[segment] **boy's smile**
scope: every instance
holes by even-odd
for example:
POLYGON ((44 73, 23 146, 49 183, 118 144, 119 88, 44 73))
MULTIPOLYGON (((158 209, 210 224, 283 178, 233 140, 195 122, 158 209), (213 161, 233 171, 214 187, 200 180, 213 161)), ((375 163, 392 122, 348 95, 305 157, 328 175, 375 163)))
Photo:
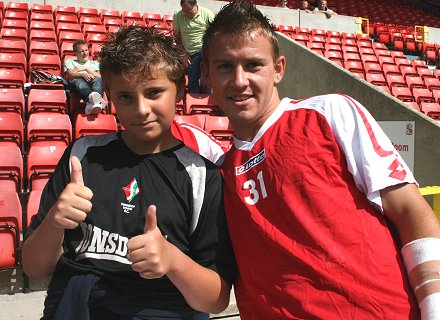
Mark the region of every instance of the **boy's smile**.
POLYGON ((120 75, 111 75, 109 82, 109 88, 111 100, 116 108, 119 119, 125 130, 122 134, 124 142, 135 152, 139 154, 146 154, 159 152, 170 148, 178 144, 178 142, 171 133, 170 128, 175 112, 175 107, 178 91, 174 82, 170 81, 163 71, 156 71, 151 77, 140 82, 136 80, 140 78, 120 75))

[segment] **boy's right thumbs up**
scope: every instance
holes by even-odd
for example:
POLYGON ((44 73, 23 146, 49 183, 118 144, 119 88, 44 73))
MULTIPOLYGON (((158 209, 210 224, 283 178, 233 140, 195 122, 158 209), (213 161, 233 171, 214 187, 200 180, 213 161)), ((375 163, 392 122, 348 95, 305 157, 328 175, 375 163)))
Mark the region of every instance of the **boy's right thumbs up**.
POLYGON ((80 185, 84 185, 83 177, 82 172, 82 168, 81 164, 79 160, 76 156, 72 156, 70 159, 71 167, 71 182, 80 185))

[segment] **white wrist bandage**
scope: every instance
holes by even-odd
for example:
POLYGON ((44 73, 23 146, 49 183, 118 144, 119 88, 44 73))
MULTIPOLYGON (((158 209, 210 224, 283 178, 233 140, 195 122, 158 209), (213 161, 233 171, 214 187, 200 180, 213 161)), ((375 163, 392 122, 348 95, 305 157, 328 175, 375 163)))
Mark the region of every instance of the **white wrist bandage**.
POLYGON ((419 303, 419 305, 421 312, 421 320, 440 320, 440 292, 439 292, 428 295, 419 303))
POLYGON ((403 247, 401 251, 406 268, 408 273, 415 267, 418 265, 428 261, 438 260, 440 261, 440 238, 421 238, 408 243, 403 247))
MULTIPOLYGON (((412 241, 404 246, 401 251, 406 268, 408 273, 420 264, 430 261, 440 261, 440 238, 422 238, 412 241)), ((429 294, 418 303, 421 311, 421 320, 440 320, 440 292, 436 292, 429 294)), ((420 283, 414 283, 414 292, 418 290, 423 286, 429 283, 440 280, 439 278, 432 278, 426 279, 426 276, 434 275, 437 276, 440 274, 440 270, 420 276, 420 283)))

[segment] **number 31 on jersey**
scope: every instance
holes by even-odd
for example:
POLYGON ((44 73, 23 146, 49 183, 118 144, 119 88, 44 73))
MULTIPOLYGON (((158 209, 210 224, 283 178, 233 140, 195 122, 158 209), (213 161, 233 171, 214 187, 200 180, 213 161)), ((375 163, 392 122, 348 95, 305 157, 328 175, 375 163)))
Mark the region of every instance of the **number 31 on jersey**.
POLYGON ((260 199, 260 196, 264 199, 268 196, 267 193, 265 185, 262 171, 259 171, 257 175, 257 181, 253 180, 255 179, 250 179, 244 182, 243 187, 244 190, 249 190, 249 196, 245 196, 244 199, 246 203, 250 205, 254 205, 257 204, 260 199))

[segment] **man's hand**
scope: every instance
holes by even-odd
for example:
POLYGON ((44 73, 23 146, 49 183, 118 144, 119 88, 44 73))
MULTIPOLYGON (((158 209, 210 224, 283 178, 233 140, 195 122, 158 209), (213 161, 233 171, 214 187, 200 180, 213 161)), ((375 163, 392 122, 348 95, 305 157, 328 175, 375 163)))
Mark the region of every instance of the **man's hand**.
POLYGON ((57 201, 47 214, 49 215, 53 226, 60 229, 74 229, 78 226, 80 222, 84 221, 87 215, 92 210, 92 205, 91 200, 93 196, 93 192, 88 187, 84 186, 81 163, 77 157, 72 156, 70 160, 71 164, 71 181, 65 188, 60 195, 57 201))
POLYGON ((127 256, 128 260, 132 263, 132 269, 140 274, 141 277, 148 279, 160 278, 169 272, 172 267, 172 259, 169 254, 170 243, 166 240, 157 226, 156 207, 152 204, 147 210, 143 235, 135 236, 128 241, 127 245, 129 252, 127 256))

